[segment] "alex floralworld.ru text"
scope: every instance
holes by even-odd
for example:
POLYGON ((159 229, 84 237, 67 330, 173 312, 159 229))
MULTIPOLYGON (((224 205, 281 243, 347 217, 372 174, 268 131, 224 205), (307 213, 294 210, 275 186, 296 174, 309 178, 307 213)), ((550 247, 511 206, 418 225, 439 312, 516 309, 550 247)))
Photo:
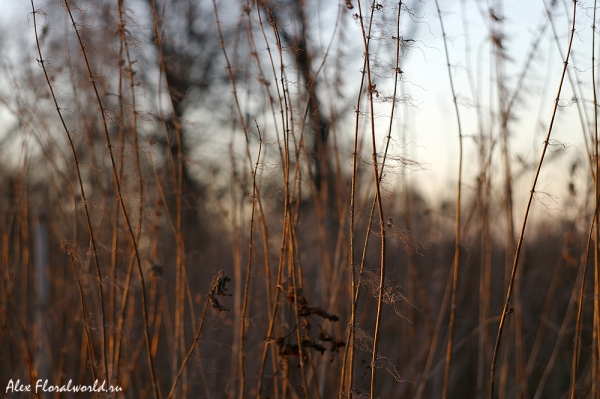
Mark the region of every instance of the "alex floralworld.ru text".
MULTIPOLYGON (((93 385, 74 385, 71 379, 66 385, 53 385, 49 384, 48 380, 42 380, 40 379, 36 381, 34 388, 36 393, 39 391, 46 392, 118 392, 122 391, 122 388, 118 386, 106 386, 106 381, 100 382, 96 379, 93 385)), ((5 393, 12 392, 31 392, 33 386, 22 384, 18 378, 15 382, 11 379, 8 383, 6 388, 5 393)))

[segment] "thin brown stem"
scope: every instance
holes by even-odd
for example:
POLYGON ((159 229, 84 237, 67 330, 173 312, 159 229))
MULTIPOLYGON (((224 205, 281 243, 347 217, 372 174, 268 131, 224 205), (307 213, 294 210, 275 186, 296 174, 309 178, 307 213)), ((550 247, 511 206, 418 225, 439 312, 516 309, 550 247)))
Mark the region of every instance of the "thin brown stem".
POLYGON ((572 26, 567 53, 565 59, 557 94, 554 102, 554 106, 551 119, 546 137, 534 177, 528 200, 519 237, 518 239, 505 301, 499 324, 497 337, 493 353, 490 374, 490 387, 489 398, 493 399, 494 395, 495 381, 495 373, 497 358, 499 352, 503 328, 505 323, 506 317, 510 309, 510 302, 519 260, 526 227, 529 214, 533 200, 538 179, 548 146, 558 108, 560 95, 568 66, 569 57, 575 31, 575 25, 577 4, 577 0, 574 0, 572 26))
POLYGON ((71 134, 67 126, 55 95, 53 87, 44 63, 45 61, 42 55, 37 28, 36 15, 37 11, 32 0, 31 1, 34 29, 36 40, 36 45, 39 57, 38 61, 42 67, 46 81, 58 115, 69 142, 73 157, 77 176, 89 234, 90 236, 90 243, 98 277, 99 292, 101 308, 102 330, 102 359, 105 376, 108 371, 108 367, 106 333, 106 325, 102 283, 102 277, 100 265, 97 252, 96 243, 86 196, 83 183, 79 162, 71 134))
POLYGON ((112 169, 117 195, 128 231, 131 238, 137 263, 140 278, 145 339, 146 343, 146 349, 149 365, 150 377, 154 395, 156 399, 160 399, 160 396, 154 369, 154 360, 151 351, 151 344, 148 320, 148 306, 146 298, 146 289, 137 242, 128 214, 121 189, 121 185, 116 166, 107 124, 105 110, 100 97, 94 76, 92 72, 85 48, 75 21, 68 0, 64 4, 69 15, 74 31, 76 34, 88 74, 88 77, 92 85, 99 108, 102 119, 107 146, 111 162, 112 169))
POLYGON ((453 349, 453 337, 455 324, 459 271, 460 255, 461 233, 460 227, 461 219, 461 200, 463 149, 462 131, 461 122, 456 93, 454 85, 445 29, 444 28, 443 19, 438 0, 435 0, 437 11, 442 33, 449 79, 453 101, 457 122, 459 145, 457 194, 455 217, 455 250, 452 268, 452 287, 450 309, 450 316, 448 328, 448 337, 446 355, 446 359, 442 392, 442 398, 445 399, 447 396, 453 349))

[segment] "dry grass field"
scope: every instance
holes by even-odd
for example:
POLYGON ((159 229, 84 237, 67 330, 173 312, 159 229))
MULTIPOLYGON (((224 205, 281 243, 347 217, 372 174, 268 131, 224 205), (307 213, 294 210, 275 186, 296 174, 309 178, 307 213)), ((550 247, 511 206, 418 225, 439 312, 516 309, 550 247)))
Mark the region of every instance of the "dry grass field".
POLYGON ((319 398, 600 398, 600 232, 597 224, 600 198, 595 1, 537 0, 526 5, 510 0, 319 1, 315 0, 35 0, 0 5, 2 12, 0 62, 0 389, 9 398, 319 398))

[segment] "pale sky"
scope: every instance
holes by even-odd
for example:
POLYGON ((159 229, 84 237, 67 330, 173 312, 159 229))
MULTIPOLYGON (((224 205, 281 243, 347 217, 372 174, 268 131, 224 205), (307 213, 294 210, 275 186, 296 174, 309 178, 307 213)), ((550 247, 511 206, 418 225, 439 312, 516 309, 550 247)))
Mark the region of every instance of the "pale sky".
MULTIPOLYGON (((479 131, 473 97, 467 75, 469 68, 480 100, 483 128, 489 131, 491 112, 497 112, 497 85, 492 77, 496 72, 490 49, 490 8, 503 21, 498 24, 504 36, 502 43, 507 55, 503 64, 507 90, 512 94, 521 70, 544 21, 544 1, 508 0, 499 2, 440 0, 448 40, 454 83, 461 105, 460 109, 464 138, 464 186, 467 192, 474 187, 473 175, 479 166, 473 136, 479 131), (465 21, 469 31, 470 57, 465 54, 465 21)), ((409 144, 404 150, 397 145, 393 150, 422 164, 426 170, 413 173, 410 177, 430 199, 442 197, 452 199, 457 175, 458 144, 456 119, 451 95, 441 31, 434 0, 422 0, 411 19, 405 12, 401 25, 401 35, 411 33, 415 41, 411 50, 400 62, 404 80, 401 95, 410 95, 414 106, 407 109, 409 116, 407 123, 409 144)), ((513 161, 513 174, 523 170, 518 182, 526 187, 530 185, 533 172, 531 165, 537 162, 548 125, 561 73, 562 59, 549 25, 543 35, 523 85, 521 100, 515 107, 510 127, 510 151, 513 161)), ((581 179, 588 179, 585 151, 576 104, 570 102, 572 90, 566 78, 561 99, 561 108, 551 137, 564 144, 565 150, 551 154, 538 187, 559 197, 556 207, 562 209, 568 172, 573 162, 580 162, 581 179)), ((577 11, 577 35, 572 46, 576 66, 569 71, 583 82, 583 96, 588 101, 587 110, 591 117, 591 18, 593 1, 581 1, 577 11)), ((33 38, 28 15, 31 11, 29 2, 17 0, 0 0, 0 24, 6 27, 21 28, 33 38)), ((572 2, 559 0, 554 14, 560 51, 566 52, 572 9, 572 2)), ((380 79, 377 87, 384 94, 391 95, 390 79, 380 79)), ((387 119, 383 117, 378 128, 381 149, 386 130, 387 119)), ((356 43, 360 43, 360 32, 354 22, 347 33, 356 35, 356 43)), ((358 83, 361 58, 357 55, 357 69, 348 73, 356 73, 358 83)), ((396 116, 403 122, 405 111, 398 107, 396 116)), ((389 104, 383 104, 378 112, 389 114, 389 104)), ((393 18, 395 3, 386 3, 393 18)), ((492 124, 493 135, 498 135, 498 122, 492 124)), ((326 42, 329 38, 325 27, 321 38, 326 42)), ((499 151, 493 157, 500 168, 499 151)), ((330 25, 328 21, 321 21, 324 27, 330 25)), ((526 194, 529 188, 520 191, 526 194)))

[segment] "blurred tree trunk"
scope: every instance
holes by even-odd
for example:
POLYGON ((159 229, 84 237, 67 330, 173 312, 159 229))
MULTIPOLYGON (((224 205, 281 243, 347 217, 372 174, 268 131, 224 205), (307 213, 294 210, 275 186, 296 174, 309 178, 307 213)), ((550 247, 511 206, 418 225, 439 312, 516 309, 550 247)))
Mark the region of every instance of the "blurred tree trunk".
POLYGON ((310 30, 308 22, 307 9, 305 1, 287 0, 285 7, 269 7, 276 24, 281 25, 284 20, 281 10, 287 8, 290 21, 285 23, 298 26, 297 32, 291 33, 291 29, 279 29, 281 37, 294 58, 295 65, 304 82, 308 99, 308 122, 313 134, 311 154, 314 158, 312 176, 314 187, 320 194, 322 199, 327 200, 329 181, 331 177, 331 167, 329 159, 328 139, 330 122, 329 118, 322 113, 322 103, 318 96, 318 81, 315 75, 314 65, 316 51, 309 46, 307 34, 310 30))

